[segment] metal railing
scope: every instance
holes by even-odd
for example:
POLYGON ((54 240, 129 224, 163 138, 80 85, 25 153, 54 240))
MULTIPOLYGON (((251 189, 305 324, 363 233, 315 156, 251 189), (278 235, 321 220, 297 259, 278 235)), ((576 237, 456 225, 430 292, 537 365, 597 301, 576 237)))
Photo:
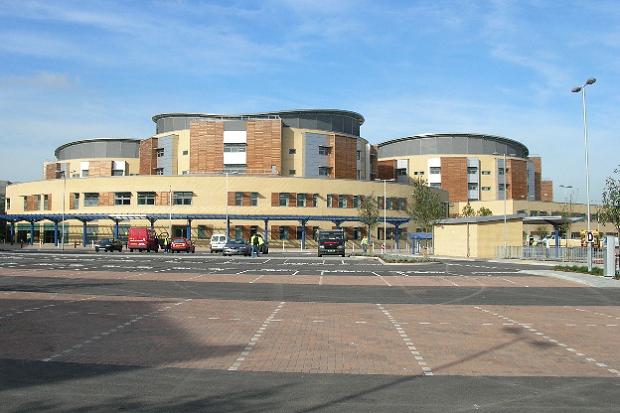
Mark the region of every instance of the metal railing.
MULTIPOLYGON (((497 246, 497 258, 520 259, 539 261, 553 261, 575 263, 587 263, 587 249, 582 247, 560 247, 556 249, 555 247, 535 246, 497 246)), ((595 264, 602 264, 605 256, 605 249, 594 249, 592 257, 595 264)))

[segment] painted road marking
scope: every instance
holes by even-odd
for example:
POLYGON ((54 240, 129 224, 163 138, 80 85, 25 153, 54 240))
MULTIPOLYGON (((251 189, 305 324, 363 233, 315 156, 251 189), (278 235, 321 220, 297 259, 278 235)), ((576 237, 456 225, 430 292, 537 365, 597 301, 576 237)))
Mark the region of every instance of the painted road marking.
POLYGON ((392 285, 387 281, 379 274, 373 271, 372 274, 373 274, 381 279, 387 286, 391 287, 392 285))

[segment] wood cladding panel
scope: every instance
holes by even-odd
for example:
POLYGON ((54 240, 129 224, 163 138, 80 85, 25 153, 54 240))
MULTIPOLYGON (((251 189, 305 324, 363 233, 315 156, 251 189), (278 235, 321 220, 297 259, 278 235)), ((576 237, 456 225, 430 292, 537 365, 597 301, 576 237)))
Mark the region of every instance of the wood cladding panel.
POLYGON ((170 203, 170 193, 169 191, 166 191, 162 192, 157 192, 156 194, 155 201, 155 205, 162 206, 168 206, 170 203))
POLYGON ((52 210, 53 206, 52 201, 52 194, 47 194, 48 198, 48 201, 47 210, 52 210))
POLYGON ((272 207, 277 206, 279 206, 279 193, 271 193, 271 205, 272 207))
POLYGON ((377 161, 377 178, 383 180, 388 180, 395 179, 396 168, 397 162, 396 160, 387 160, 383 161, 377 161))
POLYGON ((541 182, 541 198, 540 200, 544 202, 552 202, 553 200, 553 181, 549 180, 544 180, 542 181, 541 182))
POLYGON ((378 149, 377 145, 371 145, 370 148, 369 156, 370 162, 370 180, 373 180, 378 177, 378 149))
POLYGON ((219 172, 224 169, 223 156, 224 142, 223 144, 224 123, 213 121, 201 121, 190 124, 190 173, 198 173, 219 172))
POLYGON ((533 162, 534 168, 534 174, 535 196, 535 200, 542 200, 542 188, 541 184, 542 178, 542 162, 540 157, 530 157, 529 159, 533 162))
POLYGON ((357 149, 357 138, 338 135, 334 135, 334 144, 332 152, 334 155, 334 177, 338 179, 356 179, 357 177, 356 170, 357 172, 357 159, 356 155, 357 149))
POLYGON ((139 148, 139 161, 140 159, 139 174, 142 175, 151 175, 155 174, 155 170, 157 165, 156 150, 158 143, 158 138, 149 138, 141 141, 139 148))
POLYGON ((507 180, 509 185, 508 196, 509 199, 522 200, 526 200, 528 191, 527 180, 527 161, 511 159, 507 161, 507 166, 509 169, 507 180))
POLYGON ((47 180, 54 179, 58 179, 59 175, 58 171, 59 165, 58 163, 50 163, 45 166, 45 179, 47 180))
POLYGON ((112 161, 94 161, 90 160, 89 163, 89 177, 103 177, 112 176, 112 161))
POLYGON ((467 157, 441 157, 441 188, 448 191, 450 202, 467 201, 468 199, 467 163, 467 157))
POLYGON ((282 139, 281 135, 282 129, 282 125, 280 120, 248 120, 246 124, 247 149, 246 154, 246 168, 249 173, 271 173, 273 166, 277 174, 281 175, 281 145, 282 139))

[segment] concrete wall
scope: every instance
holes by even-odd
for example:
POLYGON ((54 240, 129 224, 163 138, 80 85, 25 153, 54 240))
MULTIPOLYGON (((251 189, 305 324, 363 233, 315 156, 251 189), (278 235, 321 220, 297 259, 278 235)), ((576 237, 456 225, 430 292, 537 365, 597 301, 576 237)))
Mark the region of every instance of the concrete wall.
POLYGON ((433 242, 435 255, 440 256, 482 258, 495 258, 497 253, 497 247, 504 245, 504 229, 506 236, 506 244, 509 246, 522 246, 523 223, 519 220, 507 221, 505 228, 502 221, 490 223, 468 223, 435 226, 433 230, 434 238, 433 242))

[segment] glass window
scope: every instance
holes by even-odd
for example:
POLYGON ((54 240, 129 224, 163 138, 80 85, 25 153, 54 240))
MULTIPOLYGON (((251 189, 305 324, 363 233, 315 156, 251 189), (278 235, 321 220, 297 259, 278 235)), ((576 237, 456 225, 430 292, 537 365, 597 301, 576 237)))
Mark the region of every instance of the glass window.
POLYGON ((43 198, 43 209, 45 210, 49 210, 49 197, 48 195, 44 195, 43 198))
POLYGON ((358 195, 354 195, 353 200, 353 207, 358 208, 360 207, 361 203, 361 197, 358 195))
POLYGON ((243 200, 243 192, 235 192, 235 205, 238 206, 242 206, 243 200))
POLYGON ((430 169, 429 173, 432 174, 440 174, 441 172, 441 168, 439 167, 430 167, 430 169))
POLYGON ((491 171, 487 170, 482 170, 481 173, 483 175, 491 175, 491 171))
POLYGON ((312 205, 313 207, 317 207, 318 205, 318 194, 313 194, 312 197, 312 205))
POLYGON ((346 208, 347 206, 347 195, 340 194, 338 200, 339 198, 339 200, 338 204, 339 208, 346 208))
POLYGON ((467 173, 470 174, 477 174, 478 172, 478 168, 476 167, 467 167, 467 173))
POLYGON ((87 207, 94 206, 98 206, 99 204, 99 193, 85 193, 84 196, 84 206, 87 207))
POLYGON ((234 239, 242 239, 243 237, 243 226, 236 225, 234 229, 234 239))
POLYGON ((402 211, 406 210, 407 200, 406 198, 398 198, 398 209, 402 211))
POLYGON ((498 188, 499 190, 500 191, 504 191, 505 187, 505 184, 499 184, 498 188))
POLYGON ((252 192, 250 198, 250 205, 253 206, 257 206, 258 200, 258 193, 256 192, 252 192))
POLYGON ((155 192, 138 192, 137 197, 137 204, 140 205, 155 205, 155 192))
POLYGON ((189 153, 189 151, 187 150, 183 150, 182 153, 182 155, 188 155, 189 153))
POLYGON ((11 200, 10 198, 6 198, 6 210, 10 210, 11 206, 11 200))
POLYGON ((164 148, 160 148, 156 149, 156 157, 159 158, 164 156, 164 148))
POLYGON ((502 167, 498 168, 498 175, 504 175, 504 168, 500 168, 502 167))
POLYGON ((468 190, 478 190, 478 183, 468 183, 468 190))
POLYGON ((182 175, 188 175, 189 171, 185 170, 183 172, 182 170, 182 175))
POLYGON ((117 205, 130 205, 131 197, 131 193, 129 192, 117 192, 115 193, 115 197, 114 204, 117 205))
POLYGON ((441 183, 431 183, 430 182, 429 187, 439 189, 441 188, 441 183))
POLYGON ((246 145, 244 144, 224 144, 224 152, 246 152, 246 145))
POLYGON ((328 194, 327 197, 327 207, 329 208, 333 207, 333 198, 332 194, 328 194))
POLYGON ((207 227, 204 225, 198 225, 197 229, 197 233, 198 239, 206 239, 208 238, 207 233, 207 227))
POLYGON ((319 167, 319 176, 330 176, 331 167, 319 167))
POLYGON ((288 206, 289 194, 290 193, 279 193, 279 206, 288 206))
POLYGON ((79 204, 80 194, 78 193, 74 193, 72 194, 73 200, 73 207, 74 209, 79 208, 79 204))
POLYGON ((325 146, 320 146, 318 147, 319 155, 326 155, 324 156, 330 155, 331 151, 331 147, 325 146))
POLYGON ((407 169, 405 168, 400 168, 396 169, 396 175, 399 176, 406 176, 407 174, 407 169))
POLYGON ((491 189, 492 188, 488 186, 485 186, 481 187, 481 190, 484 191, 490 191, 491 189))
POLYGON ((296 154, 296 149, 294 148, 290 148, 289 150, 289 154, 291 155, 296 154))
POLYGON ((81 172, 81 176, 84 177, 88 177, 89 175, 89 170, 82 170, 81 172))
POLYGON ((297 196, 297 206, 300 207, 305 207, 306 205, 306 194, 304 193, 298 193, 297 196))
POLYGON ((297 226, 296 229, 296 238, 297 240, 301 240, 303 237, 303 227, 301 226, 297 226))
POLYGON ((124 176, 124 170, 112 170, 112 176, 124 176))
POLYGON ((356 158, 357 160, 361 160, 361 151, 357 150, 359 151, 356 151, 356 158))
POLYGON ((157 168, 156 171, 156 175, 164 175, 164 169, 162 168, 157 168))
POLYGON ((191 205, 192 203, 193 192, 173 192, 173 204, 176 205, 191 205))
POLYGON ((289 239, 288 234, 289 236, 289 227, 287 226, 280 226, 279 229, 279 239, 282 240, 287 240, 289 239))
POLYGON ((291 169, 290 171, 289 169, 289 175, 294 176, 296 175, 296 171, 295 169, 291 169))

